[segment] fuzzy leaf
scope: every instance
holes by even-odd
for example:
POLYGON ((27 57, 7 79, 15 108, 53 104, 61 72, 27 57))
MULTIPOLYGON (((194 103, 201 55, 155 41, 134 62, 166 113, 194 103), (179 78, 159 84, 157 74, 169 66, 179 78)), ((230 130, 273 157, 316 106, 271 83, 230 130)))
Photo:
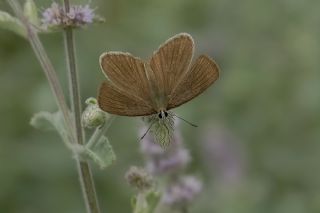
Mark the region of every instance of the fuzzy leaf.
POLYGON ((43 112, 36 113, 31 119, 30 124, 34 127, 38 129, 47 130, 51 130, 55 128, 55 122, 58 122, 59 120, 58 115, 60 113, 51 113, 43 111, 43 112))
POLYGON ((37 26, 40 24, 39 15, 38 17, 38 12, 35 2, 32 0, 26 0, 25 4, 24 5, 24 14, 28 19, 30 22, 31 23, 37 26))
POLYGON ((98 164, 101 169, 103 169, 109 166, 116 160, 116 156, 110 143, 107 137, 103 136, 102 136, 97 143, 93 146, 89 148, 85 148, 84 153, 87 156, 96 163, 98 164))
POLYGON ((66 129, 63 120, 62 114, 59 112, 52 113, 46 112, 40 112, 33 115, 33 117, 31 119, 30 124, 34 127, 38 129, 47 130, 56 130, 62 138, 66 145, 69 145, 68 136, 68 132, 67 134, 66 129))
POLYGON ((25 38, 27 38, 27 31, 26 29, 20 21, 20 20, 12 16, 8 13, 3 11, 0 11, 0 28, 6 29, 11 31, 25 38))

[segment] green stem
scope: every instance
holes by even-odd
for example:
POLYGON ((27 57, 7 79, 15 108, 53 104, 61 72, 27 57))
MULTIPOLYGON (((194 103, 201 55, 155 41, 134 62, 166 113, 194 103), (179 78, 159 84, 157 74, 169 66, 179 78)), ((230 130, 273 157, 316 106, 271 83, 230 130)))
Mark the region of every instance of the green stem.
MULTIPOLYGON (((79 145, 84 145, 84 133, 81 122, 81 112, 82 114, 81 106, 80 93, 78 76, 76 64, 75 45, 73 30, 72 28, 66 28, 64 32, 64 40, 65 48, 67 59, 67 64, 69 76, 70 94, 72 110, 74 117, 74 121, 76 137, 76 140, 79 145)), ((100 213, 100 210, 96 193, 93 179, 90 167, 87 161, 81 161, 76 157, 77 166, 83 195, 87 210, 88 213, 100 213)), ((65 11, 68 12, 70 8, 69 2, 68 0, 64 0, 65 11)))
POLYGON ((78 75, 76 67, 75 51, 74 36, 73 32, 71 28, 66 28, 64 34, 64 38, 65 50, 67 58, 67 64, 69 79, 70 92, 70 96, 71 108, 74 115, 74 123, 76 134, 77 143, 81 145, 85 144, 84 143, 83 131, 81 123, 81 105, 79 84, 78 75))
POLYGON ((148 205, 145 197, 145 193, 141 192, 140 191, 137 195, 136 200, 137 198, 136 202, 136 206, 133 213, 146 213, 148 210, 148 205))
MULTIPOLYGON (((81 124, 81 113, 80 96, 78 87, 78 83, 75 64, 74 44, 72 30, 65 33, 65 39, 68 58, 68 65, 72 88, 72 101, 73 99, 72 108, 75 111, 74 122, 72 121, 68 107, 66 103, 64 94, 59 81, 55 70, 39 38, 35 29, 24 16, 21 7, 16 0, 7 0, 8 3, 12 8, 16 15, 21 21, 26 28, 28 35, 28 39, 36 56, 40 63, 47 78, 57 104, 59 109, 63 115, 65 125, 69 133, 68 138, 71 143, 83 144, 83 136, 81 124)), ((88 213, 100 213, 91 171, 87 162, 81 162, 76 158, 81 185, 88 213)), ((67 7, 69 8, 69 2, 66 0, 67 7)))
POLYGON ((95 129, 95 132, 94 132, 86 145, 87 148, 90 148, 94 146, 105 133, 108 129, 113 121, 115 117, 113 116, 109 118, 102 126, 95 129))
POLYGON ((73 142, 75 141, 73 133, 73 126, 70 115, 68 107, 66 103, 64 94, 62 88, 60 84, 55 70, 37 34, 37 33, 33 27, 29 22, 24 16, 20 5, 14 0, 6 0, 11 7, 16 15, 20 20, 25 27, 28 33, 27 37, 37 58, 39 61, 43 70, 48 81, 59 109, 62 112, 64 121, 66 128, 68 128, 68 132, 71 133, 68 137, 69 141, 73 142))

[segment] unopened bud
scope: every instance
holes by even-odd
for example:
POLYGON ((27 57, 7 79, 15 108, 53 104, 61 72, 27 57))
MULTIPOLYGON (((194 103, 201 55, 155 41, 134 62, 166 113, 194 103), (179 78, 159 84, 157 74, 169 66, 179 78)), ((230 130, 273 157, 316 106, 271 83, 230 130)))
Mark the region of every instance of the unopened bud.
POLYGON ((88 98, 85 103, 87 104, 87 106, 82 115, 82 122, 84 127, 89 128, 93 128, 98 127, 104 124, 109 117, 110 117, 109 114, 101 110, 98 105, 96 99, 91 97, 92 98, 88 98))

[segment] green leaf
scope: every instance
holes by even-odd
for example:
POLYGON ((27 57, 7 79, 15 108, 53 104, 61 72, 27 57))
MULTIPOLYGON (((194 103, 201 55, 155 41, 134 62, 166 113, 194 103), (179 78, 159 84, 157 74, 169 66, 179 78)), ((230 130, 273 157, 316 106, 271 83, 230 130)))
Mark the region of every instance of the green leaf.
POLYGON ((0 11, 0 28, 1 28, 12 31, 13 32, 25 38, 27 38, 27 31, 26 29, 20 21, 20 20, 12 16, 8 13, 3 11, 0 11))
POLYGON ((155 210, 160 200, 160 196, 161 197, 159 192, 154 191, 150 190, 152 191, 145 192, 141 192, 136 196, 131 199, 131 206, 132 206, 134 210, 133 212, 136 213, 154 213, 155 210))
POLYGON ((45 130, 56 130, 62 138, 68 147, 70 146, 70 143, 68 139, 68 134, 65 127, 62 115, 60 112, 51 113, 47 112, 40 112, 33 115, 33 117, 31 119, 30 124, 34 127, 38 129, 45 130))
POLYGON ((153 213, 158 204, 160 200, 160 196, 161 197, 159 192, 154 191, 150 191, 146 196, 146 200, 148 204, 148 209, 147 213, 153 213))
POLYGON ((32 0, 26 0, 25 4, 24 5, 24 15, 28 18, 29 22, 37 26, 41 25, 40 24, 40 22, 38 14, 38 10, 34 1, 32 0))
POLYGON ((98 164, 101 169, 103 169, 109 166, 116 160, 116 156, 110 143, 106 136, 102 136, 97 143, 90 147, 91 148, 85 147, 85 149, 83 151, 86 156, 87 156, 96 163, 98 164))
POLYGON ((54 114, 47 112, 39 112, 35 114, 34 114, 30 121, 30 124, 34 127, 38 129, 45 130, 50 130, 54 129, 54 123, 56 119, 54 114))

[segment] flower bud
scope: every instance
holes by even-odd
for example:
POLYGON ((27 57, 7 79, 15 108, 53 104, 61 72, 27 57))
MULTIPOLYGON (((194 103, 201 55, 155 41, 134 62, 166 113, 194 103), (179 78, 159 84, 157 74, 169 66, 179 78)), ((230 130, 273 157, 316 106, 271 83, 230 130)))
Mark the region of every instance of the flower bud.
POLYGON ((132 166, 127 172, 125 176, 128 182, 131 186, 136 188, 140 191, 145 191, 151 188, 153 184, 153 180, 151 175, 144 170, 143 168, 139 168, 135 166, 132 166))
POLYGON ((87 106, 82 115, 82 122, 84 127, 89 128, 93 128, 98 127, 104 124, 106 120, 110 117, 107 113, 101 110, 98 105, 96 99, 91 97, 92 98, 88 98, 85 103, 87 104, 87 106))

